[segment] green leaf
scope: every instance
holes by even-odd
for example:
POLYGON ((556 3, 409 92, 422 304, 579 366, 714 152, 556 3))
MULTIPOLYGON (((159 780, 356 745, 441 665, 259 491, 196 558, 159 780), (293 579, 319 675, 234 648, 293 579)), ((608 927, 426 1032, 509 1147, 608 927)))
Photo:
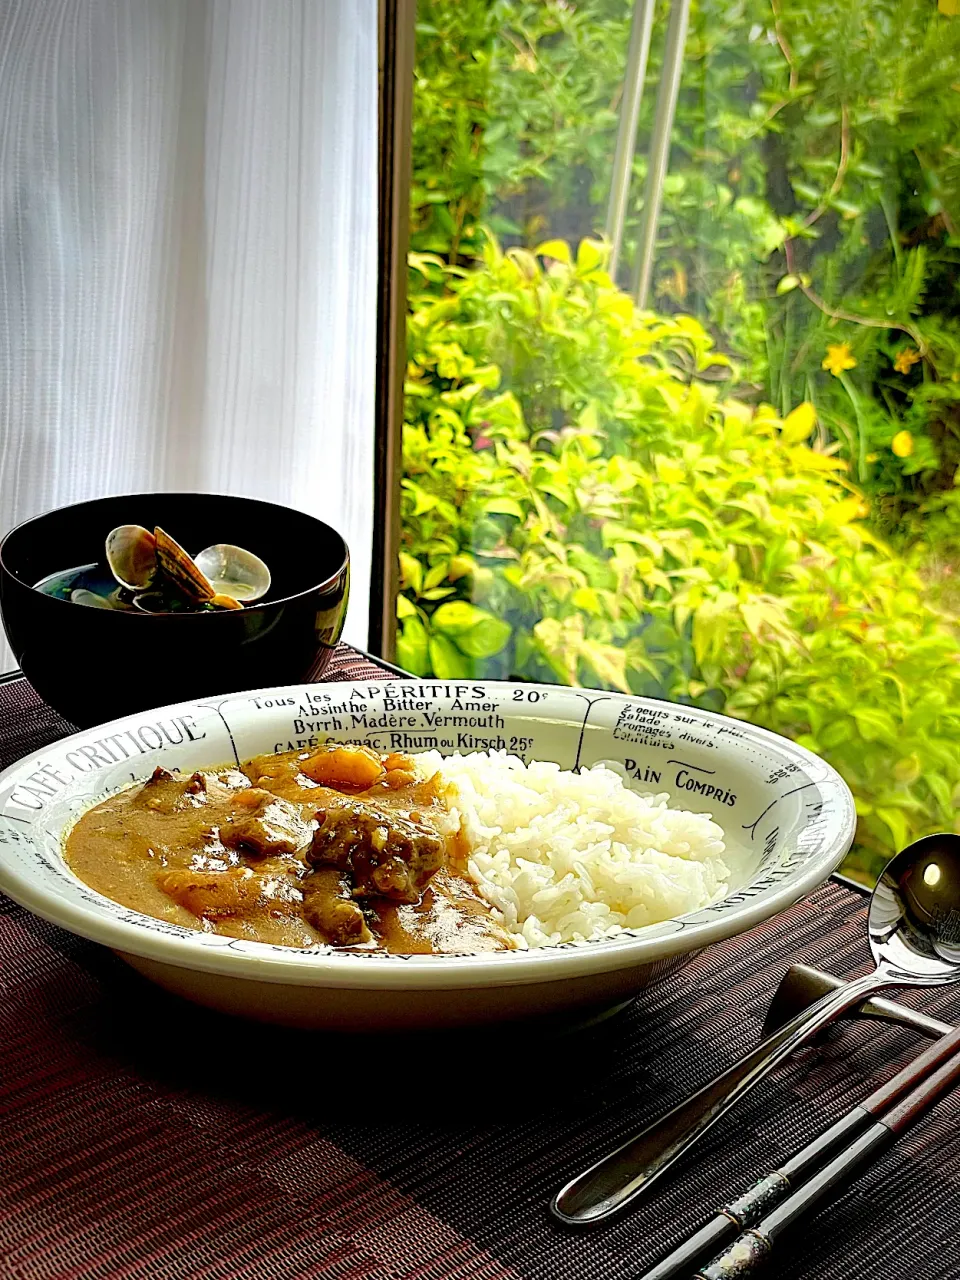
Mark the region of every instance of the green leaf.
POLYGON ((830 751, 845 743, 853 740, 855 733, 855 726, 849 718, 844 716, 834 720, 823 729, 820 736, 820 746, 825 750, 830 751))
POLYGON ((610 686, 629 694, 632 690, 626 677, 626 654, 613 646, 585 639, 580 646, 580 658, 590 669, 604 686, 610 686))
POLYGON ((558 239, 553 239, 536 246, 535 253, 539 256, 551 257, 569 265, 572 259, 569 246, 565 241, 558 239))
POLYGON ((902 809, 886 806, 877 806, 874 812, 877 818, 885 824, 891 834, 894 849, 899 850, 904 848, 910 841, 910 831, 906 815, 902 809))
POLYGON ((458 636, 457 645, 468 656, 478 659, 491 657, 501 652, 508 642, 512 631, 510 623, 488 614, 467 631, 458 636))
POLYGON ((451 557, 448 568, 448 579, 454 582, 476 571, 476 563, 470 555, 458 554, 451 557))
POLYGON ((483 511, 487 514, 502 514, 512 516, 521 520, 525 517, 522 507, 515 500, 505 497, 493 497, 483 502, 483 511))
POLYGON ((811 185, 794 180, 792 186, 794 193, 803 200, 812 205, 818 204, 820 199, 820 191, 811 185))
POLYGON ((831 201, 831 206, 839 212, 844 220, 852 220, 862 216, 864 211, 861 207, 850 202, 834 197, 831 201))
POLYGON ((438 586, 448 575, 448 561, 444 561, 431 567, 427 572, 424 579, 424 588, 429 589, 438 586))
POLYGON ((468 678, 473 674, 472 665, 451 640, 442 635, 432 635, 429 640, 429 653, 433 674, 442 679, 468 678))
POLYGON ((798 287, 801 283, 800 276, 793 274, 787 274, 778 281, 776 288, 776 295, 782 295, 798 287))
POLYGON ((892 716, 888 713, 878 708, 854 708, 852 712, 858 731, 867 741, 886 741, 892 743, 897 741, 898 731, 892 716))
POLYGON ((403 486, 414 498, 413 516, 417 517, 436 507, 438 500, 437 496, 426 491, 420 486, 409 480, 403 480, 403 486))
POLYGON ((501 651, 509 641, 512 629, 509 623, 478 607, 463 601, 451 601, 437 608, 431 620, 433 631, 453 638, 459 650, 467 656, 480 659, 493 656, 501 651))
POLYGON ((584 431, 590 433, 594 433, 598 430, 599 424, 598 408, 596 402, 591 401, 584 408, 578 416, 578 426, 584 431))
POLYGON ((784 420, 780 438, 786 443, 795 444, 808 439, 816 424, 816 412, 814 406, 808 401, 804 401, 790 412, 784 420))
POLYGON ((571 604, 576 608, 594 616, 603 616, 604 610, 599 596, 596 590, 590 587, 581 587, 574 591, 570 598, 571 604))
POLYGON ((490 616, 485 611, 466 601, 457 600, 445 603, 436 610, 431 619, 431 629, 453 636, 458 636, 472 629, 477 623, 490 616))
POLYGON ((397 636, 396 645, 397 661, 402 667, 416 675, 425 675, 429 673, 430 663, 427 632, 419 618, 411 617, 406 620, 397 636))
POLYGON ((582 274, 586 274, 601 268, 605 265, 607 254, 606 248, 602 243, 585 237, 578 246, 576 263, 578 271, 582 274))
POLYGON ((415 557, 401 550, 399 554, 400 570, 400 580, 402 586, 412 588, 419 596, 423 583, 423 566, 415 557))

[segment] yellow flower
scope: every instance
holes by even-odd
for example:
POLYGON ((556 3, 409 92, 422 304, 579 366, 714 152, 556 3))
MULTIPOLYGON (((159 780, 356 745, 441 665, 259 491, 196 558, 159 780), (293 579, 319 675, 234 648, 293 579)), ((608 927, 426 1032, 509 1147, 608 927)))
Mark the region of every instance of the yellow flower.
POLYGON ((895 435, 891 443, 891 447, 892 451, 897 457, 904 458, 911 456, 914 450, 914 441, 910 431, 902 430, 895 435))
POLYGON ((845 371, 856 367, 857 361, 853 358, 849 344, 844 343, 829 345, 827 349, 827 354, 822 363, 822 368, 830 371, 833 376, 838 377, 845 371))
POLYGON ((912 366, 921 360, 920 354, 916 349, 905 347, 898 352, 894 361, 894 367, 896 371, 904 375, 908 374, 912 366))

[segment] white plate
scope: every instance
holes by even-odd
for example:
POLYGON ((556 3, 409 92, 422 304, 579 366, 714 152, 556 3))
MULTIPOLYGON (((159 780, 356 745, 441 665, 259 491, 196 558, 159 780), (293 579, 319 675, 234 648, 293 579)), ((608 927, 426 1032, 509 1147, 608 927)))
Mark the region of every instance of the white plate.
POLYGON ((852 798, 840 775, 812 753, 763 729, 693 708, 598 691, 511 683, 389 680, 280 687, 185 703, 131 716, 62 740, 0 774, 0 889, 35 914, 114 949, 147 976, 179 994, 218 1009, 293 1025, 361 1029, 456 1025, 576 1010, 583 1012, 630 998, 672 959, 741 933, 809 893, 837 867, 852 842, 856 823, 852 798), (618 768, 637 790, 669 793, 673 805, 711 814, 725 830, 733 878, 729 897, 705 909, 607 940, 528 951, 466 956, 398 956, 291 949, 195 931, 149 917, 100 896, 69 872, 62 855, 62 838, 78 815, 117 788, 148 777, 158 764, 184 771, 242 761, 260 752, 313 747, 328 739, 365 742, 382 751, 507 749, 527 760, 547 758, 569 769, 601 762, 618 768))

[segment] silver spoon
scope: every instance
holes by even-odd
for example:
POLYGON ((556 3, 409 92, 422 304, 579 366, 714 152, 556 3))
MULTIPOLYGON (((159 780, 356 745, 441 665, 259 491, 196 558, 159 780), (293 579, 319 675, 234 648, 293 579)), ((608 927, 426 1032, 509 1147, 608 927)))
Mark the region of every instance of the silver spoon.
POLYGON ((607 1156, 566 1184, 551 1203, 552 1214, 565 1225, 583 1228, 600 1225, 644 1194, 658 1177, 753 1086, 820 1029, 869 996, 885 988, 941 985, 960 980, 960 836, 940 833, 916 841, 888 862, 872 895, 868 916, 868 936, 876 970, 830 993, 792 1019, 711 1082, 607 1156))
MULTIPOLYGON (((795 964, 786 972, 769 1005, 761 1034, 770 1035, 803 1010, 815 1003, 828 993, 846 987, 845 980, 802 964, 795 964)), ((867 1000, 854 1009, 847 1011, 847 1016, 898 1025, 932 1039, 937 1039, 951 1033, 953 1026, 906 1005, 879 996, 867 1000)))

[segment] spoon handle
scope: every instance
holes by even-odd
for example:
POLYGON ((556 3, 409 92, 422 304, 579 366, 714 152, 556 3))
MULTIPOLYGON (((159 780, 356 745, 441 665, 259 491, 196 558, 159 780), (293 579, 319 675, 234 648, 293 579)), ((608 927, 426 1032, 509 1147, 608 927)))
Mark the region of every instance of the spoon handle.
POLYGON ((568 1226, 586 1227, 600 1225, 642 1195, 658 1177, 757 1082, 828 1023, 881 988, 898 984, 886 976, 874 972, 848 983, 839 991, 830 992, 765 1039, 714 1080, 564 1186, 550 1205, 553 1215, 568 1226))

